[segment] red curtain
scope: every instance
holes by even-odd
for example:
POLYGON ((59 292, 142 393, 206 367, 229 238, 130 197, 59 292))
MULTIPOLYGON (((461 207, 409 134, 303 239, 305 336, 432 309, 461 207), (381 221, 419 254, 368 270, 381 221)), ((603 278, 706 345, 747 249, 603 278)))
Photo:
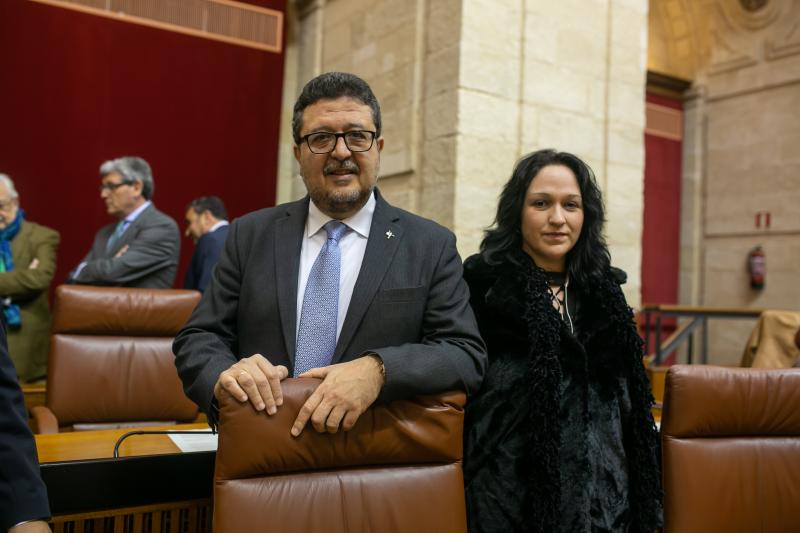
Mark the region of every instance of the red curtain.
MULTIPOLYGON (((645 161, 644 214, 642 248, 642 302, 646 304, 675 304, 678 300, 679 263, 680 255, 680 225, 682 146, 681 141, 650 134, 645 134, 645 161)), ((647 93, 646 102, 679 110, 683 107, 680 100, 647 93)), ((675 319, 666 318, 664 322, 664 334, 662 340, 675 328, 675 319)), ((651 336, 650 346, 653 347, 654 337, 651 336)))
MULTIPOLYGON (((55 284, 61 283, 87 250, 97 229, 110 222, 98 193, 98 167, 104 160, 125 155, 139 155, 152 165, 155 182, 154 203, 183 226, 185 206, 193 198, 204 195, 220 195, 233 217, 275 203, 283 54, 271 53, 105 18, 23 0, 0 1, 0 170, 14 178, 28 219, 59 230, 62 238, 55 284)), ((194 248, 190 240, 183 238, 177 287, 182 285, 183 274, 194 248)), ((285 0, 252 0, 253 4, 285 11, 285 0)))

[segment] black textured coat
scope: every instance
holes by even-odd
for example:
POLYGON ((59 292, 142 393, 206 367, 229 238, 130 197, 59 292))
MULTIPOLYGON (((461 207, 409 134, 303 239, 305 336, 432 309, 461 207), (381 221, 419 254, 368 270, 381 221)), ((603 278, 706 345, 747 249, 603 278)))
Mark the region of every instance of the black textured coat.
POLYGON ((523 265, 488 265, 480 255, 470 257, 465 263, 465 278, 471 290, 471 302, 488 349, 490 365, 479 394, 469 400, 466 413, 464 470, 470 532, 651 531, 661 523, 661 490, 657 431, 650 411, 653 400, 642 362, 642 343, 636 332, 631 311, 619 286, 625 273, 611 268, 590 287, 569 286, 569 298, 580 298, 574 336, 553 308, 545 274, 520 252, 519 259, 523 265))

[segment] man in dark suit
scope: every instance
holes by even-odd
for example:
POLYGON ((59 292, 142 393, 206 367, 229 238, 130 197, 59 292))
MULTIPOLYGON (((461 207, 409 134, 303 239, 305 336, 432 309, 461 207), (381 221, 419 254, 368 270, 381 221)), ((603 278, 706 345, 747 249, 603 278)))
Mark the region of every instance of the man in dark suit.
POLYGON ((213 280, 190 319, 176 337, 173 348, 186 393, 208 414, 211 425, 216 423, 215 403, 227 394, 273 415, 282 403, 281 380, 289 375, 322 378, 322 383, 301 409, 290 432, 298 436, 310 419, 317 432, 347 430, 377 398, 390 400, 457 389, 475 393, 482 379, 487 357, 469 303, 454 235, 442 226, 387 204, 376 188, 382 147, 380 107, 365 81, 348 73, 326 73, 307 83, 295 105, 293 120, 294 150, 308 194, 305 199, 248 214, 233 223, 213 280))
POLYGON ((9 531, 9 533, 35 533, 50 532, 48 525, 42 520, 50 516, 46 487, 41 479, 35 442, 27 424, 27 415, 24 404, 23 395, 16 378, 16 372, 7 351, 5 321, 0 326, 0 531, 9 531))
POLYGON ((184 288, 197 290, 204 292, 210 281, 213 270, 219 260, 228 232, 228 225, 227 214, 223 203, 216 195, 194 199, 187 207, 185 218, 187 225, 185 235, 193 239, 196 244, 196 248, 185 275, 184 288))
POLYGON ((138 157, 122 157, 103 163, 100 168, 101 183, 100 195, 106 204, 108 213, 118 219, 117 223, 109 224, 98 231, 88 254, 70 275, 68 283, 149 288, 171 288, 176 274, 179 254, 180 237, 177 225, 173 219, 156 209, 152 202, 154 183, 149 163, 138 157))

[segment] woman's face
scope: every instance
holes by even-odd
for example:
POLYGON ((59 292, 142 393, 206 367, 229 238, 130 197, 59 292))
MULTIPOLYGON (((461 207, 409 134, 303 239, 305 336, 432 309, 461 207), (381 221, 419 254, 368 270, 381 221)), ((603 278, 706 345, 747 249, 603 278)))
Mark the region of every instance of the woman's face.
POLYGON ((579 238, 584 220, 583 203, 578 183, 574 174, 568 167, 561 165, 549 165, 542 168, 533 179, 527 191, 523 207, 521 228, 524 251, 533 258, 536 264, 545 270, 563 272, 566 268, 566 255, 574 246, 579 238))

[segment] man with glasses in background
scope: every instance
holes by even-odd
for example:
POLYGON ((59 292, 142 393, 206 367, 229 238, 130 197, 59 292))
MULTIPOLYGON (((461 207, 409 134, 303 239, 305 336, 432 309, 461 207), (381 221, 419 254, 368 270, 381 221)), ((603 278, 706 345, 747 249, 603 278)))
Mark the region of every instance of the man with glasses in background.
POLYGON ((478 389, 487 360, 472 312, 453 233, 437 224, 387 204, 376 187, 382 146, 380 107, 367 82, 351 74, 331 72, 309 81, 295 104, 292 123, 296 157, 309 196, 301 200, 248 214, 233 222, 215 274, 198 307, 173 343, 177 366, 187 394, 207 413, 211 426, 216 425, 218 401, 228 394, 271 416, 282 404, 281 380, 289 376, 316 377, 324 380, 299 411, 290 432, 297 437, 309 421, 317 432, 347 431, 376 399, 391 400, 458 389, 471 393, 478 389))
POLYGON ((25 212, 20 206, 19 195, 11 178, 4 174, 0 174, 0 295, 3 317, 8 327, 8 349, 19 379, 25 383, 45 377, 49 346, 50 316, 48 301, 48 290, 56 269, 56 256, 60 238, 59 233, 51 229, 26 220, 25 212))
POLYGON ((102 163, 100 170, 100 196, 105 203, 108 213, 118 220, 102 228, 97 232, 90 250, 84 259, 71 273, 68 282, 80 284, 150 288, 171 288, 175 278, 179 257, 180 237, 178 226, 174 220, 155 208, 152 202, 154 183, 150 166, 144 159, 137 157, 123 157, 102 163))

